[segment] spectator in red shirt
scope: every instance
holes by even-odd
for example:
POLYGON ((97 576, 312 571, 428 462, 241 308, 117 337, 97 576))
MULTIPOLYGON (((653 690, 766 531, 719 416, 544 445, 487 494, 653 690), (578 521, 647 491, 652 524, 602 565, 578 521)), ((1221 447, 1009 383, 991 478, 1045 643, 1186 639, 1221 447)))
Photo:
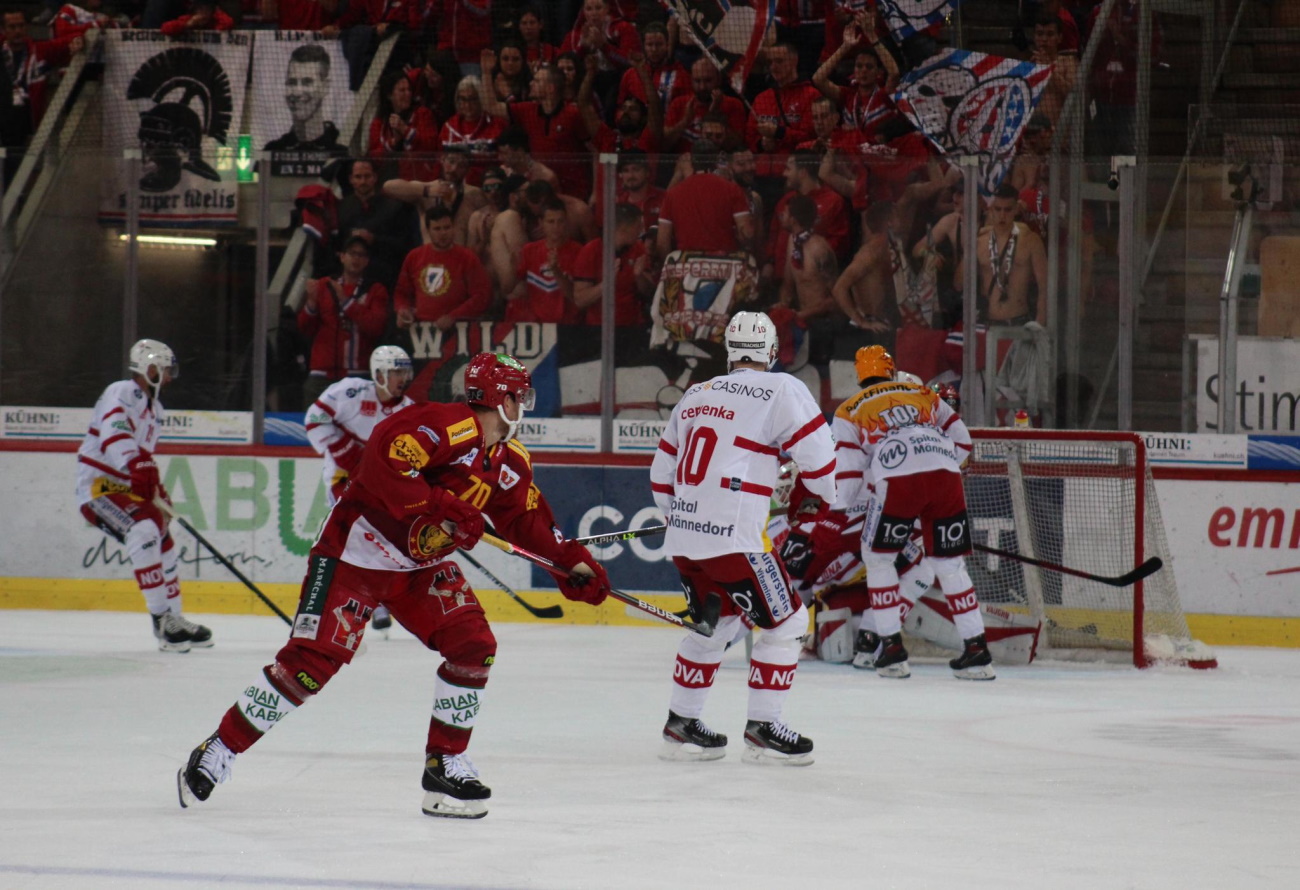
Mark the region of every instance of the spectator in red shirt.
POLYGON ((533 72, 526 66, 524 50, 522 44, 514 40, 507 40, 502 43, 497 58, 497 68, 494 78, 494 87, 498 100, 507 103, 529 99, 533 72))
POLYGON ((403 264, 394 298, 398 327, 406 328, 416 321, 432 322, 440 331, 446 331, 459 320, 476 318, 485 314, 491 305, 492 291, 488 276, 478 256, 468 248, 456 245, 452 210, 446 205, 437 205, 425 211, 425 231, 429 242, 409 252, 403 264))
POLYGON ((774 207, 767 249, 768 263, 772 265, 774 278, 779 280, 783 277, 789 234, 782 222, 784 212, 794 194, 802 194, 811 198, 817 206, 817 219, 813 232, 824 237, 842 264, 849 251, 849 222, 847 209, 841 196, 821 183, 818 174, 821 158, 817 153, 806 149, 797 151, 786 160, 785 179, 788 191, 774 207))
POLYGON ((630 67, 633 57, 641 51, 641 40, 634 25, 617 17, 610 9, 607 0, 584 0, 582 12, 571 31, 567 34, 560 48, 561 52, 573 52, 581 58, 590 52, 599 56, 599 71, 616 75, 613 83, 617 84, 622 71, 630 67))
POLYGON ((6 82, 0 89, 4 91, 0 106, 0 144, 9 149, 4 166, 6 183, 17 170, 22 158, 22 149, 39 125, 46 108, 47 77, 51 71, 67 65, 72 55, 81 51, 85 40, 79 35, 48 41, 35 41, 28 38, 26 17, 23 12, 12 10, 3 13, 4 43, 0 47, 0 57, 6 82))
POLYGON ((752 242, 754 229, 750 206, 744 192, 739 186, 713 172, 718 164, 718 148, 712 143, 700 139, 692 146, 691 155, 693 174, 669 190, 662 205, 658 225, 656 250, 661 259, 674 249, 706 251, 714 253, 730 253, 752 242))
POLYGON ((279 30, 291 30, 322 31, 336 20, 339 5, 338 0, 262 0, 263 19, 267 21, 275 20, 279 30))
POLYGON ((169 36, 178 36, 194 31, 206 30, 225 31, 234 29, 234 20, 217 6, 215 0, 193 0, 190 13, 161 24, 162 33, 169 36))
POLYGON ((56 39, 69 38, 84 34, 89 29, 118 28, 118 22, 112 17, 100 11, 102 7, 102 0, 83 0, 85 8, 69 3, 65 4, 59 8, 51 22, 52 35, 56 39))
POLYGON ((678 152, 688 152, 693 143, 701 137, 700 128, 703 117, 710 112, 718 112, 726 116, 729 129, 738 135, 746 133, 748 113, 740 99, 723 94, 721 78, 717 69, 708 59, 701 58, 691 66, 691 93, 673 99, 668 107, 665 124, 664 145, 678 152))
MULTIPOLYGON (((1090 72, 1088 98, 1096 103, 1096 115, 1087 130, 1089 140, 1088 153, 1106 156, 1135 154, 1139 16, 1140 8, 1137 0, 1117 0, 1106 22, 1099 22, 1100 4, 1089 15, 1088 33, 1101 26, 1105 30, 1090 72)), ((1159 57, 1162 38, 1158 17, 1153 15, 1151 55, 1153 59, 1159 57)))
POLYGON ((840 47, 814 74, 813 83, 823 95, 832 100, 841 109, 845 127, 856 129, 864 140, 875 142, 884 123, 899 116, 891 98, 897 87, 899 71, 897 63, 883 43, 869 30, 865 37, 853 26, 840 47), (831 76, 844 56, 852 56, 854 65, 852 81, 846 87, 832 82, 831 76))
POLYGON ((455 113, 453 93, 461 78, 459 65, 451 53, 435 49, 429 49, 424 53, 422 65, 405 65, 404 70, 411 85, 414 105, 427 107, 436 121, 446 121, 455 113))
MULTIPOLYGON (((527 134, 530 151, 545 164, 554 168, 562 192, 581 197, 589 195, 591 190, 590 161, 585 145, 588 136, 579 111, 574 102, 563 102, 564 74, 551 67, 539 73, 540 100, 505 104, 497 100, 493 91, 483 84, 480 91, 483 107, 488 114, 508 120, 527 134)), ((495 52, 487 48, 482 54, 485 80, 496 67, 495 52)))
POLYGON ((825 39, 826 0, 777 0, 775 22, 778 41, 787 42, 797 48, 797 63, 800 78, 807 79, 817 66, 825 39))
POLYGON ((322 278, 309 282, 304 303, 298 314, 297 323, 301 333, 312 340, 309 364, 309 379, 304 385, 304 396, 311 402, 332 383, 348 375, 367 376, 370 354, 387 323, 389 295, 385 287, 368 276, 370 246, 364 237, 354 236, 347 240, 339 257, 343 272, 336 278, 322 278))
POLYGON ((517 24, 519 34, 524 46, 526 64, 535 73, 543 65, 552 63, 559 54, 559 48, 543 41, 543 24, 540 14, 535 7, 527 7, 520 12, 517 24))
POLYGON ((801 143, 796 147, 796 151, 814 151, 820 156, 833 147, 835 139, 840 130, 841 116, 837 105, 829 98, 821 96, 812 104, 812 117, 814 138, 801 143))
MULTIPOLYGON (((643 57, 653 89, 657 94, 662 108, 667 108, 677 96, 688 96, 691 92, 690 78, 685 69, 671 57, 667 28, 660 22, 650 22, 642 28, 643 57)), ((630 96, 646 104, 648 92, 645 86, 643 75, 633 67, 623 73, 619 87, 617 101, 620 105, 630 96)))
POLYGON ((788 45, 780 44, 767 49, 770 76, 774 83, 773 87, 760 93, 753 102, 753 114, 748 122, 747 140, 758 155, 767 161, 766 169, 761 159, 759 175, 777 175, 784 163, 784 154, 794 150, 797 145, 813 138, 811 108, 820 91, 810 83, 798 80, 796 68, 796 51, 788 45))
POLYGON ((437 31, 437 48, 452 53, 459 64, 463 74, 479 74, 479 50, 492 43, 492 0, 427 0, 424 10, 426 24, 437 31))
POLYGON ((616 203, 636 206, 643 213, 643 230, 647 230, 657 225, 666 191, 653 185, 651 181, 650 161, 645 153, 637 151, 628 151, 620 155, 617 168, 619 183, 616 192, 616 203))
POLYGON ((372 121, 369 133, 369 156, 381 160, 398 161, 399 177, 410 180, 431 180, 439 178, 435 154, 439 150, 438 127, 427 107, 413 105, 410 82, 400 69, 386 72, 380 83, 380 111, 372 121))
POLYGON ((581 315, 574 301, 574 272, 576 260, 581 249, 578 243, 568 238, 566 232, 568 226, 565 205, 554 197, 543 206, 541 217, 543 239, 525 244, 516 266, 517 283, 507 295, 506 322, 530 322, 573 324, 579 322, 581 315))
MULTIPOLYGON (((643 216, 640 209, 630 204, 620 203, 615 206, 614 251, 615 284, 614 289, 615 326, 645 326, 648 321, 645 310, 645 303, 654 291, 656 283, 650 272, 649 255, 641 239, 643 216)), ((583 322, 588 325, 601 325, 603 318, 603 240, 596 238, 583 246, 576 259, 574 274, 574 301, 577 308, 585 312, 583 322)))
POLYGON ((505 129, 504 122, 483 112, 481 97, 481 79, 471 75, 463 78, 456 86, 454 96, 455 114, 446 121, 441 130, 440 141, 443 147, 462 145, 467 147, 470 153, 471 165, 467 180, 470 184, 479 185, 486 170, 497 165, 495 141, 505 129))

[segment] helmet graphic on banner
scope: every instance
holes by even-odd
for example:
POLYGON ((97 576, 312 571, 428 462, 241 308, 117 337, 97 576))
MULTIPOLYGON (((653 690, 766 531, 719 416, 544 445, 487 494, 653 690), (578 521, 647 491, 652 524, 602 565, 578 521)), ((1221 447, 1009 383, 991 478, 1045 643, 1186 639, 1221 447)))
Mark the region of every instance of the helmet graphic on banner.
POLYGON ((896 371, 894 359, 884 347, 879 345, 872 345, 859 348, 855 356, 855 373, 860 384, 867 379, 876 378, 894 379, 896 371))
POLYGON ((400 347, 389 345, 377 347, 371 354, 369 365, 371 376, 377 387, 389 393, 390 397, 397 398, 404 394, 413 374, 413 366, 409 355, 400 347), (399 372, 399 379, 395 386, 393 382, 393 372, 399 372))
POLYGON ((174 354, 170 347, 160 341, 145 338, 136 342, 130 349, 128 365, 130 373, 142 376, 150 386, 155 399, 163 383, 179 378, 179 367, 174 354))
POLYGON ((524 412, 533 408, 535 403, 535 393, 531 386, 531 375, 525 366, 509 355, 485 351, 475 356, 466 367, 464 376, 466 399, 469 404, 495 409, 509 427, 507 438, 513 437, 518 424, 523 418, 524 412), (518 416, 512 420, 505 413, 504 402, 507 395, 513 395, 518 404, 518 416))
POLYGON ((727 328, 725 336, 725 344, 728 362, 749 361, 757 363, 769 369, 778 354, 778 339, 776 327, 770 318, 763 312, 742 311, 733 316, 727 328))

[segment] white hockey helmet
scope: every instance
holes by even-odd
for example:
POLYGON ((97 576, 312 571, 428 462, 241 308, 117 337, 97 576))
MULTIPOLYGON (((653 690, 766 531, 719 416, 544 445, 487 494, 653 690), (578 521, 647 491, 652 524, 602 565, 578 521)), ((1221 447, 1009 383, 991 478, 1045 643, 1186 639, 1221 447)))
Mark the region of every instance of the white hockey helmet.
POLYGON ((768 315, 762 312, 741 311, 735 314, 728 325, 725 337, 725 344, 728 362, 753 361, 769 369, 777 357, 778 339, 776 327, 768 315))
POLYGON ((413 376, 413 367, 411 359, 405 351, 398 346, 386 345, 375 348, 371 354, 369 365, 371 376, 377 387, 389 393, 390 397, 397 398, 403 395, 413 376), (394 385, 393 372, 400 372, 398 381, 394 385))
POLYGON ((135 342, 129 352, 128 366, 130 373, 142 376, 151 387, 155 398, 164 383, 178 378, 180 373, 178 364, 172 349, 160 341, 145 338, 135 342))
POLYGON ((923 381, 916 375, 902 371, 895 372, 895 381, 914 384, 920 386, 924 385, 923 381))

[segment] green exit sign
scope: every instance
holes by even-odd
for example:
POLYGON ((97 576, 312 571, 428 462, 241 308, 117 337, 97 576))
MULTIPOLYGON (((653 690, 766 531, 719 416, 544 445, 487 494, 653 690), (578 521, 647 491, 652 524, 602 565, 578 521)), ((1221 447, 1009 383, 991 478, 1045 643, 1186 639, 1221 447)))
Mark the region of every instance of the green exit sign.
POLYGON ((256 181, 252 151, 252 141, 250 135, 244 134, 238 137, 235 165, 237 172, 237 182, 242 183, 250 183, 256 181))

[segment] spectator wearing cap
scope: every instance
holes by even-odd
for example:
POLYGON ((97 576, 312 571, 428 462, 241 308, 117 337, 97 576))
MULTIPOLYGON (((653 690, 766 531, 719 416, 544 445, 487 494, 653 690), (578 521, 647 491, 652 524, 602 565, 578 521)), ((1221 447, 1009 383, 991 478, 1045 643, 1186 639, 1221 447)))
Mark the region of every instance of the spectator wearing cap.
MULTIPOLYGON (((484 83, 480 84, 480 96, 486 113, 510 122, 511 126, 522 130, 527 136, 526 154, 536 154, 547 165, 553 165, 562 192, 570 195, 589 196, 591 187, 590 163, 585 144, 588 137, 580 112, 574 103, 564 101, 564 75, 555 68, 543 69, 538 75, 540 99, 505 104, 497 99, 487 80, 497 67, 494 50, 486 49, 482 53, 484 83)), ((512 166, 503 153, 501 157, 503 166, 512 166)))
POLYGON ((369 272, 370 248, 367 239, 355 234, 346 240, 338 258, 342 271, 336 277, 325 277, 308 282, 305 299, 297 318, 299 331, 312 341, 309 363, 309 377, 304 386, 304 397, 311 402, 332 383, 346 376, 367 376, 370 353, 386 327, 389 307, 389 291, 369 272))
MULTIPOLYGON (((430 181, 391 179, 384 184, 383 193, 389 197, 418 207, 421 213, 438 206, 447 206, 453 215, 453 243, 466 247, 469 240, 469 222, 473 214, 488 202, 481 189, 465 182, 470 164, 468 152, 464 146, 445 147, 440 157, 441 177, 430 181)), ((427 244, 427 226, 425 235, 427 244)))
POLYGON ((662 205, 658 222, 656 251, 660 259, 675 249, 704 251, 714 253, 730 253, 753 241, 754 224, 749 203, 743 190, 733 182, 718 175, 715 171, 718 161, 718 146, 700 139, 691 149, 692 174, 668 190, 662 205))

